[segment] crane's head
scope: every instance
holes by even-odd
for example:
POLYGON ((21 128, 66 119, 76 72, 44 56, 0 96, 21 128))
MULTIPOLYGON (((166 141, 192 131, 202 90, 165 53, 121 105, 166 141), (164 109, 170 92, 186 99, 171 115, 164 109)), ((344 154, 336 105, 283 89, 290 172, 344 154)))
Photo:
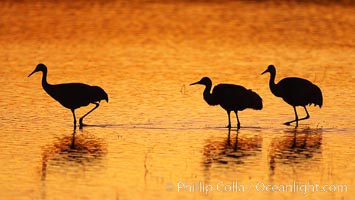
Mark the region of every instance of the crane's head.
POLYGON ((47 67, 43 64, 41 63, 37 65, 34 71, 30 74, 27 76, 29 77, 33 74, 40 71, 45 72, 47 71, 47 67))
POLYGON ((203 77, 200 81, 190 84, 191 85, 199 84, 207 86, 210 85, 212 85, 212 83, 211 79, 207 77, 203 77))
POLYGON ((264 73, 269 72, 271 74, 275 74, 276 73, 276 69, 275 69, 274 65, 269 65, 268 68, 261 74, 266 74, 264 73))

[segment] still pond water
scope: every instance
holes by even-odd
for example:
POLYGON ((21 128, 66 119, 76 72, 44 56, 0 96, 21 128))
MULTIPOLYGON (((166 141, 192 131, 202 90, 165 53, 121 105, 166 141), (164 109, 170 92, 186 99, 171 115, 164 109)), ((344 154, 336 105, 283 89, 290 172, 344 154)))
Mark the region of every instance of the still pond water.
MULTIPOLYGON (((354 196, 355 150, 355 91, 355 41, 354 30, 355 24, 354 5, 350 3, 279 3, 271 1, 250 2, 236 1, 180 1, 60 1, 4 1, 0 3, 0 76, 0 150, 0 199, 244 199, 350 199, 354 196), (40 85, 41 73, 27 77, 39 62, 48 65, 48 79, 49 83, 80 82, 101 86, 109 95, 109 103, 101 102, 100 107, 84 120, 89 125, 73 134, 71 113, 47 95, 40 85), (210 76, 214 85, 222 82, 242 85, 255 91, 263 98, 264 110, 246 110, 239 113, 242 129, 226 130, 227 116, 223 109, 206 105, 202 97, 203 86, 188 86, 204 76, 210 76), (260 75, 270 63, 277 67, 276 81, 288 76, 304 77, 322 88, 324 100, 323 108, 309 106, 310 120, 301 121, 297 129, 282 124, 294 118, 293 108, 273 95, 268 86, 269 75, 260 75), (317 186, 326 186, 327 192, 315 192, 317 186), (274 186, 279 192, 268 192, 274 186)), ((77 117, 86 113, 91 107, 77 110, 77 117)), ((303 110, 299 108, 299 116, 305 116, 303 110)))

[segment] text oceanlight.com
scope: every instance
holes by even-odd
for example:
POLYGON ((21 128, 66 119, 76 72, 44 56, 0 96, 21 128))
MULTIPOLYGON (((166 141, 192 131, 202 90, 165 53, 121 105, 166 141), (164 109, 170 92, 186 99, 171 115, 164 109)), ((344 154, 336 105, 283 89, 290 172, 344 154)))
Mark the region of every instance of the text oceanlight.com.
POLYGON ((169 191, 185 192, 194 193, 203 193, 207 194, 213 192, 225 192, 229 193, 248 192, 253 192, 276 193, 278 192, 283 193, 302 193, 300 194, 314 193, 331 192, 329 193, 340 192, 347 192, 349 187, 345 184, 329 184, 313 183, 309 181, 306 183, 301 183, 294 181, 290 183, 281 184, 269 183, 261 181, 257 182, 252 182, 248 184, 243 184, 237 181, 227 182, 221 181, 215 184, 202 182, 186 182, 180 181, 176 184, 168 183, 166 185, 166 190, 169 191))

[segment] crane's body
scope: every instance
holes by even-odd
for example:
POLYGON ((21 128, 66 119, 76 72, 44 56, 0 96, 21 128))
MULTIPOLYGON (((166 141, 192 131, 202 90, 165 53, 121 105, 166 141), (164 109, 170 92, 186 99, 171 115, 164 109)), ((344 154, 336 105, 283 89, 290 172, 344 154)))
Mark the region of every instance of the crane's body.
POLYGON ((319 87, 315 85, 309 81, 305 79, 294 77, 283 78, 275 87, 276 87, 272 93, 276 96, 283 98, 283 100, 292 106, 304 106, 313 104, 316 105, 322 106, 322 95, 320 90, 319 87))
POLYGON ((80 83, 64 83, 66 84, 48 85, 42 88, 53 98, 58 101, 61 105, 69 109, 75 109, 89 105, 91 103, 98 102, 106 98, 107 94, 105 93, 103 89, 97 86, 91 86, 86 84, 80 83))
POLYGON ((223 108, 228 111, 242 111, 247 108, 251 108, 260 110, 261 108, 262 110, 262 101, 260 97, 254 92, 251 90, 249 90, 242 86, 230 84, 218 84, 213 88, 212 93, 211 95, 215 102, 219 102, 218 104, 223 108))

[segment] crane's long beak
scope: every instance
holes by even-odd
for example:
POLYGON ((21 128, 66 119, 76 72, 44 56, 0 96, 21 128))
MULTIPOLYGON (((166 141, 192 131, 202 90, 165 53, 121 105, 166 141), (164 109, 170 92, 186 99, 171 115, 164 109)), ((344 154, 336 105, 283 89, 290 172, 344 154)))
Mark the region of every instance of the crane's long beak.
POLYGON ((35 70, 30 74, 27 76, 29 77, 37 71, 35 70))
POLYGON ((192 85, 201 84, 202 79, 198 81, 194 83, 189 84, 192 85))
POLYGON ((267 68, 262 74, 261 72, 261 75, 266 74, 264 73, 269 72, 267 68))
POLYGON ((199 80, 198 82, 192 83, 191 82, 190 86, 193 85, 200 84, 199 80))

